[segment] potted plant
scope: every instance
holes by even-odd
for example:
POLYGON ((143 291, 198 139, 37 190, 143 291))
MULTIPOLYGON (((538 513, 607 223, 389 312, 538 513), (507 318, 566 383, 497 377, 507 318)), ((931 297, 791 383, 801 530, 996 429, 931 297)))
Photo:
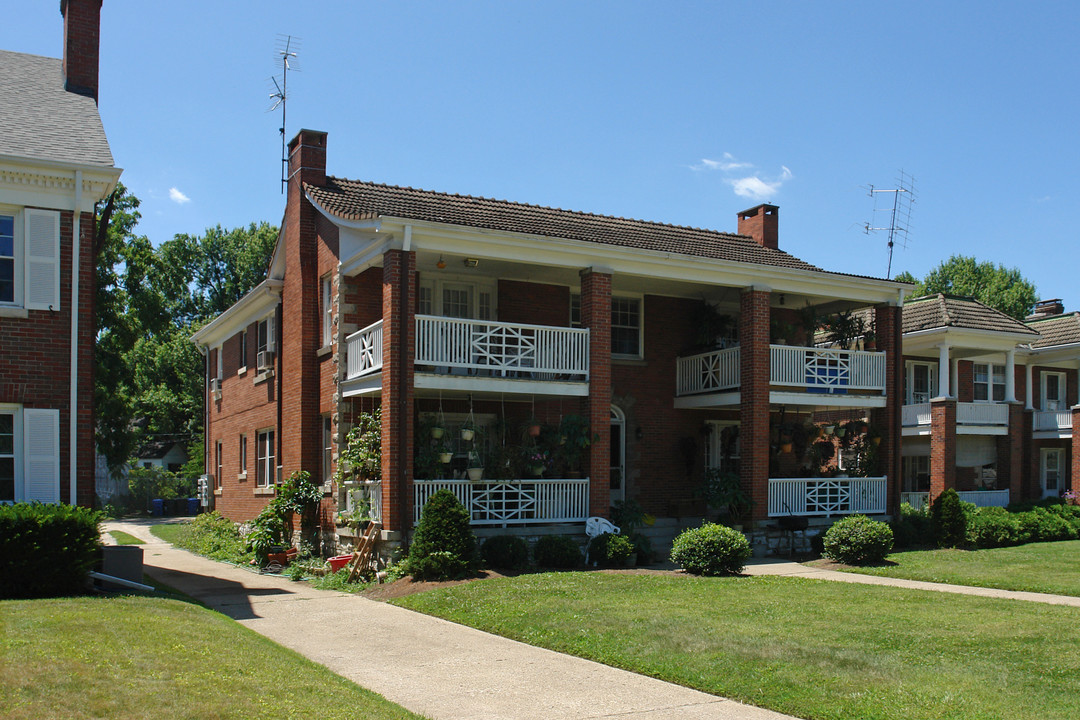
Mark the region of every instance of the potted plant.
POLYGON ((337 474, 340 483, 357 474, 364 479, 381 479, 381 410, 377 407, 370 413, 363 412, 357 416, 356 422, 346 435, 345 443, 342 449, 337 474))
POLYGON ((460 436, 463 441, 473 441, 476 432, 476 428, 472 420, 470 419, 463 424, 460 429, 460 436))
POLYGON ((705 472, 703 494, 707 504, 711 507, 718 509, 725 509, 728 516, 736 529, 740 529, 742 520, 753 504, 753 500, 742 488, 738 474, 729 471, 725 472, 718 468, 707 468, 705 472))
POLYGON ((598 436, 591 433, 589 424, 581 415, 571 414, 563 417, 559 427, 559 434, 562 441, 557 449, 558 460, 566 466, 568 476, 580 476, 582 469, 582 462, 588 449, 598 436))
POLYGON ((540 422, 533 416, 526 424, 526 435, 533 438, 539 437, 541 430, 540 422))
POLYGON ((484 469, 479 454, 474 450, 470 450, 468 454, 467 474, 471 482, 476 482, 482 480, 484 469))

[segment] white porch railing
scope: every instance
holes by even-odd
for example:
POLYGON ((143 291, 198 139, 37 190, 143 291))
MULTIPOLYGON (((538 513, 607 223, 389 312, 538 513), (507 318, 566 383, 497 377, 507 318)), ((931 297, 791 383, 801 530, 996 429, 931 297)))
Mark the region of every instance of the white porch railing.
POLYGON ((928 402, 902 406, 902 426, 919 426, 931 424, 931 406, 928 402))
POLYGON ((1007 425, 1009 416, 1009 405, 1001 403, 992 403, 958 402, 957 407, 957 424, 996 425, 1007 425))
POLYGON ((886 353, 882 352, 854 351, 829 348, 796 347, 781 345, 770 345, 770 383, 776 385, 805 387, 810 392, 842 393, 851 390, 873 390, 885 392, 886 353))
POLYGON ((1064 430, 1071 431, 1072 427, 1072 415, 1071 411, 1066 410, 1064 411, 1034 411, 1033 424, 1034 431, 1059 431, 1064 430))
MULTIPOLYGON (((958 491, 959 498, 963 501, 971 503, 979 507, 1005 507, 1010 503, 1009 490, 958 491)), ((929 492, 902 492, 901 497, 901 503, 908 503, 915 509, 922 509, 929 503, 929 492)))
POLYGON ((489 371, 496 375, 520 377, 523 372, 535 379, 564 378, 579 381, 588 381, 589 365, 589 330, 585 329, 461 319, 418 315, 416 319, 416 364, 423 365, 489 371))
POLYGON ((352 379, 380 371, 383 363, 383 338, 382 319, 375 323, 346 337, 347 372, 346 379, 352 379))
POLYGON ((884 514, 887 508, 887 483, 885 477, 873 478, 769 478, 768 515, 772 517, 791 515, 802 516, 826 516, 856 514, 884 514))
POLYGON ((740 354, 739 347, 712 351, 691 356, 677 358, 677 392, 679 396, 705 392, 712 392, 740 387, 740 354))
POLYGON ((445 489, 451 491, 469 512, 473 525, 523 525, 562 522, 584 522, 589 515, 589 479, 545 479, 473 481, 465 480, 414 480, 414 523, 419 520, 424 504, 436 491, 445 489))

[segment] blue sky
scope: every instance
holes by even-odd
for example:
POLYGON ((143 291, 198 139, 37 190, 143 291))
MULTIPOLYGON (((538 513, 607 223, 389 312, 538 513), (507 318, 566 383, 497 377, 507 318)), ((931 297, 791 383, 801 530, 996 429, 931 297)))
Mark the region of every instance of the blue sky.
MULTIPOLYGON (((892 268, 922 275, 953 253, 1021 268, 1043 298, 1062 297, 1068 309, 1079 309, 1075 207, 1080 196, 1077 171, 1080 3, 876 2, 237 2, 104 0, 102 15, 101 114, 124 181, 143 202, 140 230, 157 244, 177 233, 281 219, 279 113, 268 113, 279 33, 299 37, 298 71, 289 75, 288 136, 303 127, 328 131, 328 171, 346 177, 731 231, 738 212, 765 200, 780 205, 780 248, 829 270, 884 277, 887 261, 885 235, 862 233, 863 223, 885 224, 866 187, 893 188, 900 169, 914 176, 917 194, 907 249, 897 249, 892 268)), ((5 49, 58 57, 62 54, 58 2, 2 2, 19 18, 0 43, 5 49)))

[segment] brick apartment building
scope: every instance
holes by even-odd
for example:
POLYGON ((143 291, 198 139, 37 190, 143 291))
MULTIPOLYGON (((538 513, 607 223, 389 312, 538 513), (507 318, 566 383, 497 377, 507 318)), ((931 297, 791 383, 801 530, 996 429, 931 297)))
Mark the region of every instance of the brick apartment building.
POLYGON ((1080 416, 1077 410, 1077 370, 1080 359, 1080 313, 1065 313, 1059 300, 1042 301, 1023 323, 972 299, 939 294, 907 300, 903 309, 904 399, 902 414, 902 499, 919 507, 948 487, 957 490, 963 499, 983 506, 1004 506, 1014 502, 1061 496, 1077 476, 1077 459, 1071 451, 1071 441, 1080 416))
POLYGON ((0 50, 0 337, 0 502, 31 501, 92 505, 94 497, 93 345, 95 336, 95 206, 110 195, 122 171, 114 164, 97 108, 100 0, 66 0, 61 3, 64 47, 62 60, 0 50))
POLYGON ((737 234, 689 228, 343 179, 326 175, 327 134, 304 129, 290 143, 288 195, 282 227, 266 282, 193 336, 207 356, 207 464, 216 508, 235 521, 251 519, 275 492, 275 484, 300 468, 324 483, 323 532, 334 535, 333 512, 350 506, 357 492, 368 493, 390 543, 406 539, 427 496, 443 487, 461 497, 478 528, 526 528, 529 533, 580 532, 586 516, 608 516, 613 503, 630 499, 660 519, 704 514, 700 490, 707 467, 733 472, 754 502, 747 520, 760 525, 779 515, 832 516, 855 512, 884 515, 899 503, 902 358, 900 353, 901 307, 908 284, 826 272, 779 250, 778 208, 764 204, 739 214, 737 234), (819 476, 796 460, 786 435, 803 432, 821 411, 840 411, 869 419, 879 442, 879 474, 873 477, 819 476), (381 407, 382 477, 340 484, 334 479, 342 441, 356 417, 381 407), (807 316, 863 309, 875 319, 877 350, 813 347, 807 316), (587 446, 576 466, 552 464, 564 435, 547 448, 526 427, 559 428, 570 416, 589 425, 587 446), (462 427, 479 431, 469 440, 462 427))

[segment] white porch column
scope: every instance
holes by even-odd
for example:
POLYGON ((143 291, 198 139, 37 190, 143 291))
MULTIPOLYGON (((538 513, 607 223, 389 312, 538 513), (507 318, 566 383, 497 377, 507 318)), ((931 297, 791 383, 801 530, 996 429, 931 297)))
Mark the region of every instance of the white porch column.
POLYGON ((1015 391, 1015 349, 1009 349, 1006 354, 1005 400, 1005 402, 1016 402, 1015 391))
POLYGON ((959 361, 956 357, 951 360, 951 366, 952 388, 956 389, 956 392, 951 397, 958 397, 959 379, 959 361))
POLYGON ((1026 388, 1025 409, 1029 410, 1033 410, 1033 367, 1030 361, 1025 366, 1025 386, 1026 388))
POLYGON ((949 359, 949 344, 943 343, 938 346, 939 350, 939 380, 938 395, 942 397, 951 397, 950 386, 949 359))

